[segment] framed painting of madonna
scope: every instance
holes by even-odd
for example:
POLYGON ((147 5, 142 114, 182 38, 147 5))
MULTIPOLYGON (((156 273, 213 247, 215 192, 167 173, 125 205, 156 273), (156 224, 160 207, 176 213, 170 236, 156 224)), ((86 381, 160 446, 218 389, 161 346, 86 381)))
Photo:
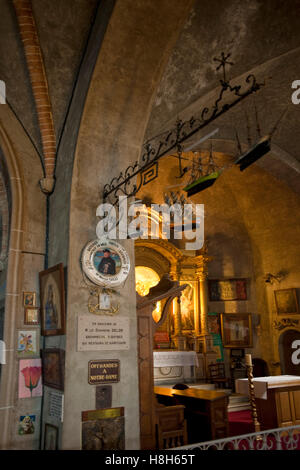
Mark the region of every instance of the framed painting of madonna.
POLYGON ((40 301, 41 309, 40 313, 41 321, 41 333, 43 336, 56 335, 61 335, 65 334, 65 297, 63 264, 61 263, 39 273, 40 291, 40 301))

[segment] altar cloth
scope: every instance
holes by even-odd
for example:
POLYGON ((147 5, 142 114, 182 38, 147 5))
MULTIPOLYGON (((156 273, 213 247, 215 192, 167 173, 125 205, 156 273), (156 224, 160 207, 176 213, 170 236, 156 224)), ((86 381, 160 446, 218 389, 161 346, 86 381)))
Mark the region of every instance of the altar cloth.
POLYGON ((177 351, 153 351, 153 357, 154 367, 166 367, 187 366, 195 366, 199 367, 197 355, 195 351, 177 351))
MULTIPOLYGON (((280 376, 276 376, 258 377, 253 379, 255 398, 267 399, 267 390, 273 388, 278 388, 290 386, 300 386, 300 376, 288 375, 284 375, 280 376)), ((249 390, 248 381, 247 377, 242 379, 236 379, 235 383, 236 385, 236 393, 244 395, 249 395, 249 390)))

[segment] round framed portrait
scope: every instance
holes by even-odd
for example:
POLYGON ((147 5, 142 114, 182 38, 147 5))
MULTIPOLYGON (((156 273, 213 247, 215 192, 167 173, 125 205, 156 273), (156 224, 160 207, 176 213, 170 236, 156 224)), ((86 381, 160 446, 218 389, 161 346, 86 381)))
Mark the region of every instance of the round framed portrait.
POLYGON ((113 287, 121 285, 126 279, 130 270, 130 259, 125 249, 118 243, 114 240, 103 239, 105 240, 98 239, 89 242, 83 250, 81 261, 82 261, 82 267, 84 272, 91 281, 100 286, 113 287))

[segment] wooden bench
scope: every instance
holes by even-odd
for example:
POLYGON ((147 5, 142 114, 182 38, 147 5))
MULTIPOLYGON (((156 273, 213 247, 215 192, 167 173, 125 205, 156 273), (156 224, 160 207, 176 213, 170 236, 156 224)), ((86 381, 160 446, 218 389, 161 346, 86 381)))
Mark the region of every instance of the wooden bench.
POLYGON ((184 417, 184 411, 185 407, 181 405, 169 406, 162 406, 164 405, 156 407, 156 440, 158 449, 167 449, 182 446, 188 444, 187 437, 187 426, 186 421, 184 417))
POLYGON ((188 443, 193 443, 200 442, 204 440, 216 439, 228 437, 229 433, 228 416, 227 408, 229 399, 227 394, 218 391, 194 389, 190 388, 186 390, 177 390, 161 387, 153 387, 158 403, 167 407, 178 405, 183 405, 185 408, 185 418, 187 422, 188 443))

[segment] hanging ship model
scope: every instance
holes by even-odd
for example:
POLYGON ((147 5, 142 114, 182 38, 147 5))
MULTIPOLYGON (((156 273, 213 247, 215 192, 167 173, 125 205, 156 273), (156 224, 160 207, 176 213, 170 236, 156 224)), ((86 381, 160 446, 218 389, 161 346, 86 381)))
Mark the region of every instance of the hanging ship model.
MULTIPOLYGON (((271 149, 271 140, 278 127, 279 123, 283 118, 287 111, 287 109, 285 109, 271 131, 264 136, 261 136, 261 132, 257 114, 256 106, 255 105, 256 129, 258 139, 253 145, 250 133, 250 129, 247 115, 248 149, 243 153, 238 135, 236 131, 237 153, 238 155, 233 164, 238 165, 241 171, 243 171, 268 153, 271 149)), ((210 152, 208 168, 208 172, 204 175, 202 167, 202 160, 201 156, 197 159, 193 158, 193 163, 191 168, 190 179, 187 185, 183 189, 187 194, 188 197, 196 194, 212 186, 218 179, 226 167, 218 168, 215 164, 213 157, 212 146, 210 152)))
POLYGON ((188 197, 198 193, 211 186, 215 183, 220 176, 223 170, 216 167, 213 157, 212 147, 211 146, 209 157, 208 169, 208 173, 204 174, 202 162, 202 157, 200 156, 197 158, 193 158, 193 163, 192 165, 190 179, 187 185, 183 189, 187 194, 188 197))

